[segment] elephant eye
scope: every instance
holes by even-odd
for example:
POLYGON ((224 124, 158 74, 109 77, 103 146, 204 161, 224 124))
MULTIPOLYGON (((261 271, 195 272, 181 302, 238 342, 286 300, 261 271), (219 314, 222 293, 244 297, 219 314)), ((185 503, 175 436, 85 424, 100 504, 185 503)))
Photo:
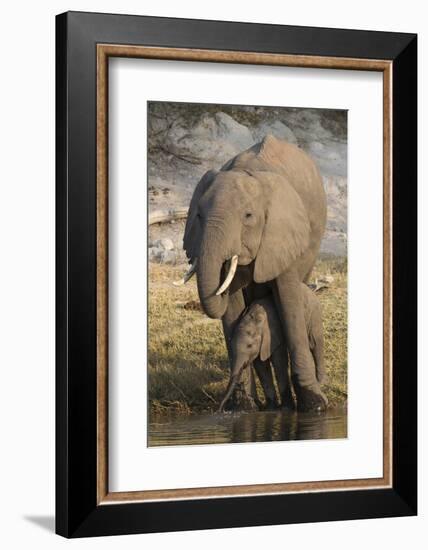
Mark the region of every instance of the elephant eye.
POLYGON ((252 346, 252 344, 247 344, 247 348, 251 348, 252 346))
POLYGON ((245 215, 245 218, 251 218, 252 214, 251 212, 247 212, 245 215))

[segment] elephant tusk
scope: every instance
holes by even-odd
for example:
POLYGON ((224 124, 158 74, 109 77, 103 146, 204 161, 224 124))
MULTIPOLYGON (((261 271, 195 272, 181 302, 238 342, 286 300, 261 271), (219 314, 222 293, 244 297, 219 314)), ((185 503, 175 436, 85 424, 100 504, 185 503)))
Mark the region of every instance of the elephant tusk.
POLYGON ((198 258, 195 258, 195 259, 192 264, 188 270, 180 280, 172 282, 174 286, 181 286, 187 283, 195 273, 197 268, 198 258))
POLYGON ((231 258, 231 261, 228 274, 227 274, 226 278, 223 283, 216 292, 216 296, 218 296, 225 292, 230 285, 234 277, 237 268, 238 262, 238 257, 239 256, 235 255, 231 258))

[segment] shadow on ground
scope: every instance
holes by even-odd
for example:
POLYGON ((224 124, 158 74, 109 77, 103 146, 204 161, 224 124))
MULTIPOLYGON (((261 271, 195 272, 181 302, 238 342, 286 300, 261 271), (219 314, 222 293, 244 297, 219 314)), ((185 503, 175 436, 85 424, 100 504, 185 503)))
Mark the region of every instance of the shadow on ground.
POLYGON ((53 533, 55 530, 55 520, 54 516, 47 516, 49 515, 43 516, 29 515, 22 518, 38 526, 43 529, 53 533))

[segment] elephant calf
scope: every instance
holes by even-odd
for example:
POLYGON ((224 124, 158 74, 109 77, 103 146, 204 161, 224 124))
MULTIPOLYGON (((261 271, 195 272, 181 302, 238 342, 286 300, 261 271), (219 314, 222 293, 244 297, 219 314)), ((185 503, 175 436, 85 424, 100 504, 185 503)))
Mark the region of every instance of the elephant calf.
MULTIPOLYGON (((252 363, 258 375, 266 397, 266 409, 272 409, 278 407, 278 403, 275 393, 270 365, 272 364, 280 394, 281 406, 285 408, 294 409, 294 403, 291 391, 288 363, 288 351, 283 336, 282 326, 272 296, 268 296, 261 299, 255 300, 244 313, 234 331, 231 342, 233 361, 230 379, 226 393, 219 407, 219 413, 223 410, 239 381, 244 368, 252 363)), ((320 384, 325 383, 326 376, 323 358, 323 334, 321 310, 319 302, 314 292, 302 282, 302 290, 304 306, 304 314, 310 348, 314 359, 317 380, 320 384)), ((311 403, 307 410, 314 410, 311 403)))

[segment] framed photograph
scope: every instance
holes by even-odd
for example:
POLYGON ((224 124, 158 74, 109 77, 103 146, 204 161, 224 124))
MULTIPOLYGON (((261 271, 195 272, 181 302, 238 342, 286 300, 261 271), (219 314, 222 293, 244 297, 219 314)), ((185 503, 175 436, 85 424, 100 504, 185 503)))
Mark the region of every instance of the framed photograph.
POLYGON ((56 17, 57 336, 56 401, 56 531, 64 537, 75 537, 403 516, 417 514, 416 323, 416 143, 417 37, 410 34, 69 12, 56 17))

